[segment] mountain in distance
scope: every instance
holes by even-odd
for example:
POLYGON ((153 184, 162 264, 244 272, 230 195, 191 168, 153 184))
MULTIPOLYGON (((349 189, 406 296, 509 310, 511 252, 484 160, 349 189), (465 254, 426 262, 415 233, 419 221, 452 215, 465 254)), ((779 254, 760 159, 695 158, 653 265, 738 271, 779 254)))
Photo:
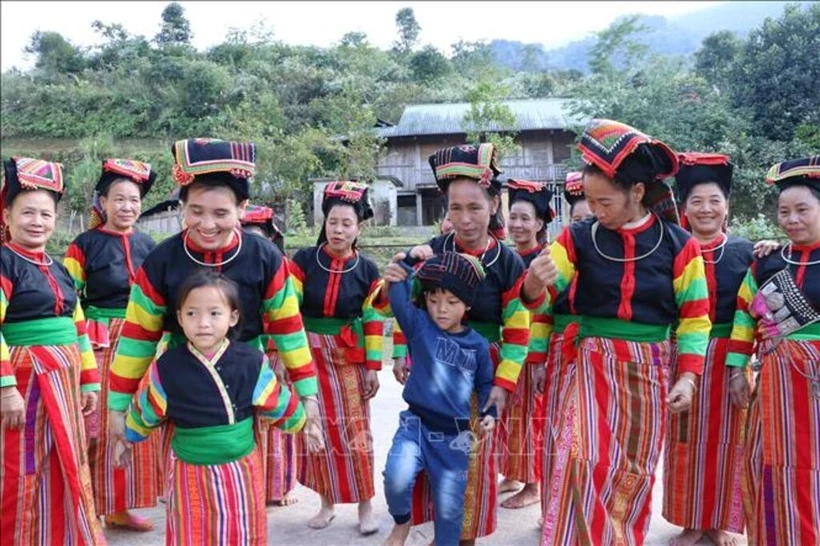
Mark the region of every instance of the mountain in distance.
MULTIPOLYGON (((787 2, 726 2, 719 5, 704 8, 687 14, 671 17, 641 15, 638 22, 649 29, 642 35, 642 42, 647 45, 650 53, 666 55, 689 55, 696 51, 705 37, 720 30, 729 30, 744 38, 751 29, 760 26, 767 17, 777 18, 781 16, 787 2)), ((496 39, 489 44, 496 61, 502 66, 518 71, 573 70, 588 71, 587 63, 589 51, 596 42, 595 36, 591 34, 564 46, 548 50, 541 44, 527 44, 516 41, 496 39)), ((805 7, 809 2, 793 2, 805 7)))

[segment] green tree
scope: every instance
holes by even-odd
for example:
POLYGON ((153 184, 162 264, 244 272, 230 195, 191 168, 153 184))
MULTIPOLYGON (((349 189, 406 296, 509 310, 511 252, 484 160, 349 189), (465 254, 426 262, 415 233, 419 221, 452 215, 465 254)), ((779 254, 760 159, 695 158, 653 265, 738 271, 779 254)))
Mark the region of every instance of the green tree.
POLYGON ((32 34, 29 43, 23 51, 36 56, 35 67, 52 74, 63 73, 75 74, 81 72, 86 64, 81 50, 72 44, 59 33, 50 31, 37 31, 32 34))
POLYGON ((462 126, 467 134, 467 142, 490 142, 496 145, 498 151, 499 159, 505 155, 513 153, 519 148, 515 141, 515 137, 517 133, 518 121, 512 110, 502 102, 508 92, 506 87, 499 84, 489 77, 485 77, 480 80, 468 91, 467 96, 470 106, 462 121, 462 126))
POLYGON ((161 46, 170 45, 189 45, 190 41, 193 36, 188 19, 186 18, 184 8, 176 2, 170 2, 164 9, 161 15, 162 22, 160 30, 154 39, 157 44, 161 46))
POLYGON ((602 31, 596 33, 596 44, 591 48, 588 63, 592 73, 608 77, 616 77, 621 76, 632 67, 640 64, 645 58, 648 47, 636 38, 648 30, 646 26, 638 23, 640 15, 630 15, 615 22, 602 31))
POLYGON ((695 54, 695 71, 707 80, 710 84, 715 85, 724 90, 728 90, 733 65, 741 49, 743 43, 733 32, 725 30, 716 32, 706 37, 703 41, 701 47, 695 54))
POLYGON ((398 39, 394 44, 394 49, 401 54, 406 54, 410 52, 417 43, 421 28, 416 19, 412 8, 403 8, 397 12, 395 19, 399 35, 398 39))
POLYGON ((415 81, 423 83, 428 83, 436 80, 448 75, 451 71, 450 61, 432 45, 427 45, 419 51, 414 53, 411 58, 409 65, 415 81))

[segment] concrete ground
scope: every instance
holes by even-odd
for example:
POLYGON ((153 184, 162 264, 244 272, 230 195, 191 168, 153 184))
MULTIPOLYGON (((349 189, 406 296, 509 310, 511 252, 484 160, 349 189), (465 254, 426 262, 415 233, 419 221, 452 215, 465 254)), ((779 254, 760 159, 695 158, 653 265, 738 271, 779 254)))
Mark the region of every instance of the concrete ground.
MULTIPOLYGON (((374 509, 381 526, 378 534, 363 538, 358 532, 356 505, 337 506, 335 520, 325 529, 317 531, 307 527, 306 523, 317 511, 320 505, 318 495, 300 485, 293 493, 300 500, 297 504, 286 507, 268 507, 268 542, 272 545, 304 546, 315 545, 329 546, 354 545, 378 545, 384 542, 392 526, 392 520, 387 511, 383 493, 381 472, 384 468, 386 456, 398 423, 398 413, 407 406, 401 398, 401 386, 394 380, 390 367, 386 366, 380 374, 381 388, 371 405, 376 471, 375 479, 376 495, 373 500, 374 509)), ((540 507, 536 504, 519 510, 498 509, 498 527, 494 534, 477 542, 482 545, 537 545, 541 537, 537 525, 540 507)), ((164 544, 164 529, 165 523, 164 504, 154 509, 140 511, 141 514, 151 518, 156 524, 155 530, 149 533, 140 534, 114 530, 104 531, 111 546, 143 546, 164 544)), ((653 496, 653 512, 647 545, 666 545, 680 530, 667 523, 661 516, 661 484, 660 469, 653 496)), ((428 545, 432 538, 432 524, 414 527, 407 542, 408 546, 428 545)), ((707 539, 698 544, 711 544, 707 539)))

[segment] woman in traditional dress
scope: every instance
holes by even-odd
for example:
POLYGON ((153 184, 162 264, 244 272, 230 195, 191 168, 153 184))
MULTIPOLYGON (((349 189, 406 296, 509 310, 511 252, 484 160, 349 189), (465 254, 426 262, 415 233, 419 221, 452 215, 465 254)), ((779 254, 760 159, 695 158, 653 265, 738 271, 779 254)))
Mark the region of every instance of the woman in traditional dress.
POLYGON ((130 512, 131 509, 152 507, 156 505, 158 486, 157 462, 158 446, 156 438, 139 445, 134 451, 132 464, 125 469, 114 466, 112 446, 109 439, 107 405, 108 373, 122 329, 131 286, 136 278, 136 272, 155 245, 151 236, 133 230, 140 213, 141 201, 150 189, 156 177, 149 164, 129 159, 108 159, 103 161, 101 176, 96 185, 89 229, 77 237, 67 248, 64 264, 71 275, 82 303, 88 326, 88 334, 96 360, 102 387, 98 409, 91 422, 98 422, 98 429, 89 434, 89 460, 97 514, 105 517, 106 526, 149 532, 154 527, 151 521, 130 512))
POLYGON ((662 446, 667 404, 673 412, 689 408, 701 372, 709 334, 708 297, 699 243, 676 224, 677 210, 669 187, 661 180, 677 172, 678 158, 668 146, 622 123, 606 120, 591 120, 578 144, 586 164, 583 175, 585 195, 595 218, 570 225, 551 247, 551 256, 561 273, 553 289, 559 293, 576 281, 573 303, 581 318, 573 396, 577 398, 576 430, 556 513, 546 513, 541 544, 643 544, 649 526, 654 475, 662 446), (670 324, 677 323, 678 377, 669 391, 668 370, 671 363, 670 324))
MULTIPOLYGON (((521 508, 539 502, 539 484, 541 480, 544 418, 544 394, 536 390, 536 378, 547 361, 548 327, 546 314, 535 314, 531 319, 528 353, 525 366, 518 380, 516 390, 509 404, 506 424, 507 444, 500 465, 500 474, 505 477, 498 487, 499 493, 517 490, 523 482, 524 488, 502 502, 501 507, 513 509, 521 508)), ((510 179, 507 183, 510 210, 507 229, 526 268, 535 259, 547 243, 547 226, 556 216, 550 204, 554 193, 542 183, 510 179)))
MULTIPOLYGON (((265 420, 258 420, 260 437, 259 444, 262 457, 265 480, 265 494, 266 504, 284 506, 297 503, 298 499, 290 494, 297 484, 296 443, 300 438, 296 435, 283 433, 279 428, 272 426, 265 420)), ((284 236, 273 221, 273 210, 265 206, 248 205, 240 222, 245 231, 256 234, 273 242, 283 254, 283 259, 287 260, 284 251, 284 236)), ((285 367, 278 355, 275 344, 271 338, 265 345, 269 360, 280 382, 290 387, 292 384, 288 381, 285 367)))
POLYGON ((321 495, 321 509, 309 522, 310 527, 321 530, 335 518, 335 504, 358 503, 359 531, 365 535, 378 532, 378 523, 372 512, 371 500, 374 495, 374 466, 369 401, 379 391, 378 372, 382 367, 383 319, 372 307, 372 293, 381 276, 375 263, 360 253, 356 246, 364 221, 374 216, 366 184, 348 181, 333 181, 324 188, 322 206, 324 220, 316 246, 300 250, 294 256, 290 265, 319 379, 319 405, 326 436, 327 448, 323 453, 308 454, 300 471, 299 482, 321 495))
MULTIPOLYGON (((495 234, 503 230, 503 219, 500 213, 500 198, 501 182, 496 178, 500 171, 496 162, 494 144, 477 144, 440 149, 429 158, 438 186, 447 197, 448 215, 454 227, 453 232, 432 239, 428 244, 415 247, 409 251, 412 257, 421 260, 445 251, 464 252, 479 258, 488 275, 480 284, 474 304, 467 314, 469 325, 489 340, 496 372, 487 406, 495 404, 499 415, 503 415, 508 393, 515 393, 518 377, 528 352, 530 310, 541 307, 545 298, 540 276, 526 274, 522 258, 496 238, 495 234)), ((490 535, 496 528, 497 476, 498 471, 496 445, 501 445, 493 435, 474 447, 471 452, 461 545, 474 544, 476 538, 490 535)), ((422 473, 416 479, 412 519, 414 525, 433 520, 431 493, 426 475, 422 473)), ((530 271, 541 271, 547 257, 538 255, 530 265, 530 271)), ((377 302, 378 307, 387 305, 380 292, 377 302)), ((474 416, 482 408, 474 407, 474 416)))
POLYGON ((202 138, 177 141, 172 148, 175 160, 173 176, 179 186, 185 229, 159 244, 147 257, 137 272, 126 311, 126 318, 111 368, 108 407, 110 411, 110 433, 120 441, 124 440, 124 418, 129 402, 157 351, 157 346, 164 332, 168 332, 168 350, 185 341, 173 306, 182 283, 195 269, 208 268, 220 272, 239 285, 242 304, 242 319, 236 338, 262 351, 265 334, 271 336, 297 393, 303 402, 308 420, 305 431, 315 449, 322 443, 316 398, 318 388, 313 361, 308 346, 292 281, 283 257, 273 244, 259 237, 245 234, 239 228, 239 219, 249 197, 250 180, 255 170, 255 148, 253 144, 202 138))
MULTIPOLYGON (((552 315, 546 316, 546 324, 549 337, 548 360, 536 369, 535 388, 544 395, 544 422, 542 456, 541 505, 541 517, 539 526, 543 525, 543 517, 547 511, 548 503, 557 503, 570 446, 575 414, 574 405, 566 404, 564 398, 570 390, 574 378, 575 360, 575 340, 578 329, 578 317, 573 314, 570 298, 573 288, 569 287, 558 295, 552 307, 552 315)), ((582 173, 578 171, 567 172, 564 187, 564 198, 569 206, 570 223, 583 221, 593 217, 583 193, 582 173)))
POLYGON ((679 155, 680 167, 675 179, 682 206, 683 220, 700 246, 704 261, 712 325, 706 357, 698 391, 688 412, 671 415, 667 433, 664 462, 663 515, 669 522, 685 528, 672 544, 676 546, 694 545, 705 533, 716 545, 736 545, 738 541, 727 533, 742 533, 744 528, 741 483, 744 443, 742 434, 747 411, 732 404, 729 398, 729 370, 725 364, 737 292, 752 260, 753 244, 748 240, 727 235, 725 229, 728 217, 733 167, 726 155, 689 153, 679 155))
POLYGON ((768 173, 767 182, 778 186, 778 223, 789 239, 788 244, 765 258, 755 259, 738 292, 737 305, 726 364, 730 367, 730 393, 733 403, 742 408, 749 406, 750 390, 748 367, 750 356, 756 351, 757 361, 752 367, 759 371, 746 426, 746 459, 743 499, 750 544, 809 546, 820 542, 820 155, 776 164, 768 173))
POLYGON ((64 190, 62 170, 59 164, 28 158, 12 158, 5 162, 5 180, 0 195, 2 213, 1 238, 7 239, 0 253, 0 398, 2 402, 0 493, 0 544, 8 546, 58 544, 96 545, 106 543, 95 512, 87 454, 83 417, 95 411, 99 388, 97 368, 86 331, 85 319, 68 270, 44 251, 55 227, 56 206, 64 190))

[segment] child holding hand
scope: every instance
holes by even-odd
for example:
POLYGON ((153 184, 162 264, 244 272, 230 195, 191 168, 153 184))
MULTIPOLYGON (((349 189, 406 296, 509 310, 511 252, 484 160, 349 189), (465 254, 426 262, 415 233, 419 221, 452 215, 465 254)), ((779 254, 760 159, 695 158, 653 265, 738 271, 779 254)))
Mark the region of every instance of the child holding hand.
POLYGON ((400 414, 400 426, 394 437, 383 475, 386 501, 396 524, 385 544, 389 546, 403 545, 410 531, 411 498, 416 476, 423 470, 429 474, 433 493, 435 517, 435 543, 439 546, 457 545, 462 531, 464 501, 470 453, 475 447, 476 437, 471 428, 474 392, 478 395, 478 407, 483 409, 480 424, 482 435, 492 431, 497 415, 494 407, 484 408, 493 384, 494 373, 487 340, 464 323, 478 284, 486 274, 477 259, 464 254, 446 252, 430 258, 414 273, 408 258, 392 263, 385 268, 384 279, 389 284, 388 295, 390 310, 404 333, 413 362, 412 372, 408 375, 402 396, 410 407, 400 414), (415 304, 412 300, 412 280, 415 275, 420 293, 415 304))

